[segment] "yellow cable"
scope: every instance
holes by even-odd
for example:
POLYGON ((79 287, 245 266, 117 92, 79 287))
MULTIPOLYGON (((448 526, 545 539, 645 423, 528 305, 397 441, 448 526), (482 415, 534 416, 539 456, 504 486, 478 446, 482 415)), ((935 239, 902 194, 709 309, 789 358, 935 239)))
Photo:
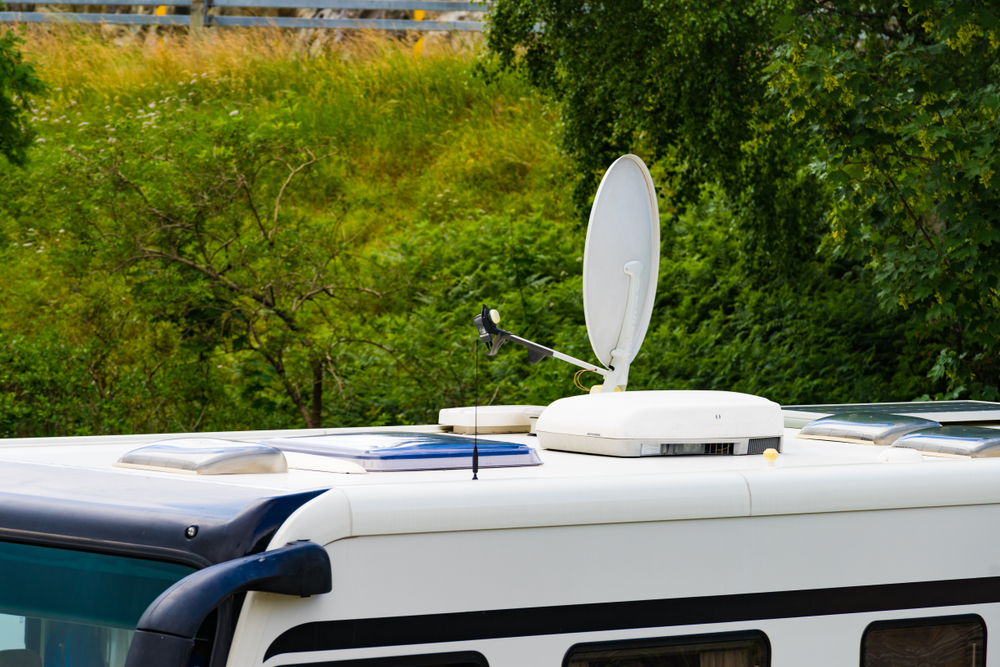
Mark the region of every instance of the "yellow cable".
POLYGON ((573 380, 576 387, 585 393, 590 393, 590 389, 583 385, 580 378, 583 373, 590 372, 596 372, 589 369, 581 369, 575 373, 573 380))

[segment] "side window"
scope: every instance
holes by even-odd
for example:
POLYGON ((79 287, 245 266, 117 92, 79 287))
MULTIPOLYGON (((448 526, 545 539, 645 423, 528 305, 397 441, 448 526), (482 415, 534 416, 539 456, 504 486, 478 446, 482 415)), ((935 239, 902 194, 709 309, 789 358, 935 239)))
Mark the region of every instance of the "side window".
POLYGON ((464 652, 429 654, 410 656, 388 657, 327 662, 296 665, 290 665, 290 667, 489 667, 487 660, 481 653, 473 651, 464 652))
POLYGON ((564 667, 767 667, 770 663, 770 645, 765 633, 756 631, 627 641, 580 644, 573 646, 568 652, 564 660, 564 667))
POLYGON ((986 629, 983 619, 977 615, 957 616, 870 623, 863 634, 861 646, 861 667, 985 667, 986 629))

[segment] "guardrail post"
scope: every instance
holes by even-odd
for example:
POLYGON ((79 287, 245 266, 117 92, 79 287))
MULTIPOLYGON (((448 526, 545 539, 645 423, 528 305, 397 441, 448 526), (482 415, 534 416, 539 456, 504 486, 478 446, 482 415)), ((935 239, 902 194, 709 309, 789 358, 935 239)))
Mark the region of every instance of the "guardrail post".
POLYGON ((207 14, 208 6, 210 0, 191 0, 190 13, 190 29, 191 35, 197 35, 201 33, 207 22, 206 18, 207 14))

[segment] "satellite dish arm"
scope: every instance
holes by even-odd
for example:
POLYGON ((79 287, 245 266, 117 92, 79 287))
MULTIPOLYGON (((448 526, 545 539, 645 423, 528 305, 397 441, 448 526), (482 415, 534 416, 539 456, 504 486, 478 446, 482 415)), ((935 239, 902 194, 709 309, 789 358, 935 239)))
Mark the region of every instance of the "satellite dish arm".
POLYGON ((611 367, 615 371, 611 378, 611 392, 615 386, 624 389, 628 381, 628 375, 632 354, 632 341, 639 318, 639 291, 641 284, 640 277, 645 267, 641 261, 633 260, 626 263, 622 268, 623 273, 629 278, 628 291, 626 299, 625 317, 616 348, 611 351, 611 367))
POLYGON ((548 357, 553 357, 585 369, 600 373, 604 376, 610 375, 609 371, 515 335, 498 327, 499 315, 496 310, 491 310, 484 303, 482 313, 473 318, 481 340, 487 347, 489 356, 495 356, 503 344, 509 341, 525 347, 528 351, 528 356, 530 364, 536 364, 548 357))

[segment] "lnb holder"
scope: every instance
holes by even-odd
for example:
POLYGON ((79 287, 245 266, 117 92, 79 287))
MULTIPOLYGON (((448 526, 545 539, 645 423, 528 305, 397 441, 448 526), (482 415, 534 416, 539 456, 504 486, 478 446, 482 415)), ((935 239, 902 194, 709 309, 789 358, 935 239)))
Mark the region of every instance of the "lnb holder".
POLYGON ((533 342, 519 337, 498 327, 499 314, 496 310, 492 310, 484 303, 481 314, 475 316, 474 321, 479 332, 480 339, 488 349, 487 356, 495 356, 505 342, 510 341, 527 348, 529 361, 533 365, 538 363, 547 357, 554 356, 555 351, 533 342))
POLYGON ((582 368, 596 372, 606 377, 613 373, 613 369, 609 371, 520 337, 499 328, 499 314, 495 309, 491 310, 488 306, 484 304, 481 313, 475 316, 474 321, 478 331, 480 339, 488 349, 487 356, 495 356, 504 343, 510 341, 526 348, 528 352, 528 359, 531 364, 536 364, 548 357, 554 357, 582 368))

